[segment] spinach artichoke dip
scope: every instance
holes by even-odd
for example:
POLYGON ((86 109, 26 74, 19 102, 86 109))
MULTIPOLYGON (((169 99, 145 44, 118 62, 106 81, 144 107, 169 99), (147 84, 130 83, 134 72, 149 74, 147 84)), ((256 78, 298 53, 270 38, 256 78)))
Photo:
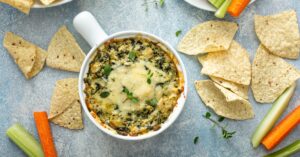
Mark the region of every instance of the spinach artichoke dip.
POLYGON ((114 131, 119 134, 126 136, 136 136, 160 129, 161 125, 166 121, 176 105, 179 97, 183 91, 183 77, 176 67, 178 63, 175 57, 162 44, 139 36, 135 37, 120 39, 113 39, 105 43, 96 50, 89 65, 88 73, 84 79, 85 86, 86 102, 88 108, 92 116, 103 126, 114 131))

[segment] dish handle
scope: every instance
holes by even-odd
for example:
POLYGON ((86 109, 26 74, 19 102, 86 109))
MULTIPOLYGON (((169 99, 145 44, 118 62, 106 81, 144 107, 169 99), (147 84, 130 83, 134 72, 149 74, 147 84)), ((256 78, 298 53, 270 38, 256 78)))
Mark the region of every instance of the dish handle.
POLYGON ((73 24, 75 28, 81 35, 89 44, 92 47, 94 47, 98 45, 102 42, 107 39, 108 36, 99 24, 95 18, 91 13, 87 11, 84 11, 75 16, 75 17, 73 20, 73 24))

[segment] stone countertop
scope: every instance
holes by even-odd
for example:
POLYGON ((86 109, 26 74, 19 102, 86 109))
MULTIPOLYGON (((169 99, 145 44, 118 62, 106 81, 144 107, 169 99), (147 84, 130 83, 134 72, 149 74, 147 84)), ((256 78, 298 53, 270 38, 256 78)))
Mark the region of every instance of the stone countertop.
MULTIPOLYGON (((201 117, 208 109, 202 103, 194 88, 193 81, 208 78, 200 73, 201 66, 195 57, 180 54, 186 66, 190 91, 183 112, 173 125, 160 135, 143 141, 133 142, 118 140, 103 133, 93 125, 84 114, 85 129, 80 131, 72 131, 52 124, 52 131, 59 156, 86 157, 103 156, 107 157, 142 156, 150 157, 155 156, 189 157, 194 156, 228 157, 243 156, 248 157, 261 156, 267 153, 263 147, 253 149, 250 144, 250 137, 255 128, 271 106, 270 104, 259 104, 254 101, 251 91, 250 99, 256 114, 255 118, 247 121, 239 121, 225 120, 223 123, 228 125, 228 129, 237 131, 233 138, 226 141, 221 136, 220 130, 201 117), (195 136, 199 136, 199 143, 194 145, 193 140, 195 136)), ((52 36, 60 26, 66 25, 75 36, 84 51, 88 52, 90 48, 84 40, 74 29, 72 22, 73 17, 80 12, 86 10, 92 12, 105 30, 109 34, 125 30, 142 30, 161 37, 175 47, 182 36, 176 38, 175 31, 181 30, 185 33, 193 26, 204 21, 215 19, 213 13, 203 11, 187 4, 182 0, 167 0, 162 8, 149 3, 148 10, 143 6, 144 0, 72 0, 74 1, 62 6, 46 9, 33 9, 29 16, 25 15, 6 5, 0 3, 0 42, 3 38, 6 31, 11 31, 46 49, 52 36)), ((45 67, 42 72, 31 80, 26 80, 16 65, 1 44, 0 49, 0 150, 0 156, 10 156, 14 157, 25 156, 5 135, 6 129, 14 123, 19 122, 37 137, 33 116, 33 111, 48 111, 51 97, 56 80, 71 77, 78 77, 77 73, 61 71, 45 67)), ((249 52, 252 60, 259 43, 254 31, 253 22, 254 14, 266 15, 290 9, 296 9, 300 22, 300 0, 258 0, 247 8, 239 19, 234 19, 228 16, 224 19, 239 23, 239 29, 235 39, 243 45, 249 52)), ((298 126, 276 149, 284 147, 300 136, 300 129, 298 126)), ((300 85, 298 81, 297 90, 284 116, 300 103, 300 85)), ((290 62, 300 69, 300 59, 290 62)))

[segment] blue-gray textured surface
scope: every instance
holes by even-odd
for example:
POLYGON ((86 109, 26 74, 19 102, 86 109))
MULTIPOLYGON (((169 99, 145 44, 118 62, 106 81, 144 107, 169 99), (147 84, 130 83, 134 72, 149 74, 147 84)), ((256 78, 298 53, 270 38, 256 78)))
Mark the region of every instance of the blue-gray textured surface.
MULTIPOLYGON (((228 124, 228 129, 238 131, 233 138, 227 141, 221 138, 220 130, 201 117, 208 109, 203 105, 194 88, 193 84, 194 80, 207 78, 200 74, 201 66, 195 57, 180 54, 186 66, 188 75, 188 81, 190 89, 184 109, 181 115, 173 125, 160 135, 144 141, 134 142, 121 141, 108 136, 99 130, 84 116, 85 130, 77 131, 71 131, 52 124, 52 130, 59 156, 89 157, 98 156, 123 156, 175 156, 197 156, 228 157, 241 156, 250 157, 263 155, 267 153, 261 145, 258 149, 253 149, 250 144, 250 136, 271 105, 267 104, 256 104, 251 93, 250 100, 253 105, 256 115, 254 119, 245 121, 237 121, 225 120, 224 124, 228 124), (194 146, 193 141, 194 136, 199 136, 199 143, 194 146)), ((142 5, 145 0, 75 0, 69 4, 49 9, 33 9, 31 14, 27 16, 4 4, 0 4, 0 42, 3 38, 6 31, 12 31, 46 49, 51 37, 61 25, 67 25, 74 35, 85 52, 89 51, 89 46, 78 33, 76 33, 72 25, 72 18, 81 11, 87 10, 93 13, 104 28, 109 34, 125 30, 143 30, 159 36, 169 42, 175 47, 182 35, 178 39, 174 33, 180 29, 185 33, 193 26, 204 21, 214 19, 213 13, 200 10, 189 5, 181 0, 167 0, 163 9, 150 4, 147 13, 142 5)), ((5 130, 15 122, 20 122, 37 137, 34 121, 32 115, 33 111, 48 110, 55 81, 67 77, 77 77, 78 74, 51 69, 47 67, 37 76, 30 80, 26 80, 1 44, 0 49, 0 148, 0 156, 25 156, 5 135, 5 130)), ((236 38, 249 52, 252 60, 259 42, 254 32, 253 21, 253 14, 259 14, 266 15, 289 9, 296 9, 300 22, 300 0, 258 0, 251 5, 239 19, 225 18, 229 20, 238 22, 240 26, 236 38)), ((298 126, 276 149, 281 148, 300 136, 300 129, 298 126)), ((300 103, 300 84, 285 114, 300 103)), ((300 60, 290 61, 300 70, 300 60)))

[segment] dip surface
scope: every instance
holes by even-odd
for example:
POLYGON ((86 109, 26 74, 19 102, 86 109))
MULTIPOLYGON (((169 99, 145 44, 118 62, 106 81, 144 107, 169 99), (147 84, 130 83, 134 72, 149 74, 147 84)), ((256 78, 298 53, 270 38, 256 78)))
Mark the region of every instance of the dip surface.
POLYGON ((126 136, 136 136, 160 129, 162 123, 166 121, 177 104, 177 100, 183 90, 182 78, 176 66, 177 61, 167 48, 164 47, 159 43, 137 36, 132 38, 116 39, 111 40, 105 43, 97 49, 95 54, 92 58, 87 75, 84 80, 85 84, 86 104, 92 115, 100 124, 115 131, 119 134, 126 136))

